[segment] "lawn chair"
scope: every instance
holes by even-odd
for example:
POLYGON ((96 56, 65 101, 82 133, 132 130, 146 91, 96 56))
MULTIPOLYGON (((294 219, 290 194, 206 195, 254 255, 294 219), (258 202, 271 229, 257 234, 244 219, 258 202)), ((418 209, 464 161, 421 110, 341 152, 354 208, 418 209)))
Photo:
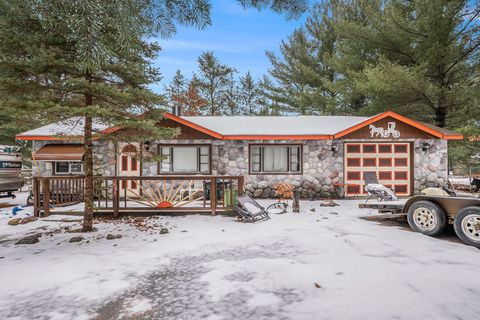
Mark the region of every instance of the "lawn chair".
POLYGON ((266 220, 270 219, 267 211, 253 199, 246 195, 237 197, 238 206, 234 206, 234 209, 244 221, 253 223, 257 221, 266 220))
POLYGON ((364 188, 368 195, 366 202, 371 199, 375 198, 379 201, 394 201, 398 200, 398 199, 395 193, 392 189, 388 188, 383 185, 379 183, 376 172, 364 172, 364 178, 365 186, 364 188))

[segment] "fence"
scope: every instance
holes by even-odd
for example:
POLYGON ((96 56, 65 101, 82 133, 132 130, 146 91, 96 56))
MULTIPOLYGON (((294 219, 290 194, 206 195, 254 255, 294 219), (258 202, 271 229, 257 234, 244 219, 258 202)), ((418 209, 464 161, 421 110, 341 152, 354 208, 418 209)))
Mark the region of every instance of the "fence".
MULTIPOLYGON (((219 211, 227 211, 233 209, 237 196, 244 194, 244 176, 180 176, 172 175, 168 176, 145 177, 139 176, 124 177, 108 176, 94 176, 94 203, 96 212, 110 213, 117 217, 122 213, 145 212, 210 212, 213 216, 219 211)), ((52 213, 83 213, 83 207, 62 209, 80 203, 84 202, 84 176, 54 176, 52 177, 37 177, 33 178, 34 210, 35 216, 43 215, 47 216, 52 213)))

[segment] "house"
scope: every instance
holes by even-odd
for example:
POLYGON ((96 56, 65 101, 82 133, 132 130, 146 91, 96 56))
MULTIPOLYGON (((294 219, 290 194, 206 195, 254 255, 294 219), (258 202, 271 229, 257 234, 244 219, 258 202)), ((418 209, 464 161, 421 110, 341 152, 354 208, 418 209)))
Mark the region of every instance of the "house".
MULTIPOLYGON (((269 116, 228 116, 183 117, 167 114, 158 122, 159 126, 180 128, 182 133, 173 140, 149 141, 138 144, 115 143, 97 140, 94 147, 95 173, 99 175, 138 176, 179 175, 243 175, 245 179, 245 191, 256 197, 274 197, 274 186, 282 181, 295 184, 302 197, 326 196, 345 192, 346 197, 363 193, 363 172, 376 171, 380 182, 395 189, 398 195, 408 196, 420 191, 428 183, 444 184, 447 180, 448 157, 447 144, 449 140, 463 139, 462 135, 388 111, 371 117, 339 116, 291 116, 287 117, 269 116), (160 162, 140 162, 130 156, 138 147, 163 156, 160 162)), ((34 175, 74 175, 83 173, 83 147, 78 142, 83 134, 83 123, 81 119, 71 119, 67 121, 49 125, 19 134, 15 138, 33 142, 32 155, 35 165, 34 175)), ((96 123, 95 130, 107 130, 107 125, 96 123)), ((137 188, 135 184, 121 188, 137 188)))

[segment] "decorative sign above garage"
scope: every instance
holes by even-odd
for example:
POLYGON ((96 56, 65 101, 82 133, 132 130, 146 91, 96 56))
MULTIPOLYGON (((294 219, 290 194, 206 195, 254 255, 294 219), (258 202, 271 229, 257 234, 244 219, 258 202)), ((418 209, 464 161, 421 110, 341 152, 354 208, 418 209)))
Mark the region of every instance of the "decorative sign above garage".
POLYGON ((382 127, 376 127, 375 125, 371 124, 369 125, 370 133, 371 138, 389 138, 390 136, 394 138, 398 138, 401 136, 400 131, 396 129, 396 123, 394 122, 388 122, 386 128, 382 127))

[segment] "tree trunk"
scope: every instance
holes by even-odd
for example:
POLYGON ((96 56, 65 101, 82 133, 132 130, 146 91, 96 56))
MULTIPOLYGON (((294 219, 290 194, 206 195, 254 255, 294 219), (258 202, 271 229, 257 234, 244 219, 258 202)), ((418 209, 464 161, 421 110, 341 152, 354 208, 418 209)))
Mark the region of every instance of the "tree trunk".
MULTIPOLYGON (((93 162, 92 139, 92 123, 93 121, 91 115, 85 115, 84 136, 84 147, 85 151, 84 156, 85 185, 85 190, 84 197, 85 205, 83 225, 83 232, 89 232, 93 230, 93 162)), ((93 100, 92 95, 86 93, 85 98, 85 104, 87 107, 93 104, 93 100)))
POLYGON ((435 125, 439 127, 443 128, 446 126, 447 108, 446 101, 443 100, 445 99, 440 99, 435 110, 435 125))

